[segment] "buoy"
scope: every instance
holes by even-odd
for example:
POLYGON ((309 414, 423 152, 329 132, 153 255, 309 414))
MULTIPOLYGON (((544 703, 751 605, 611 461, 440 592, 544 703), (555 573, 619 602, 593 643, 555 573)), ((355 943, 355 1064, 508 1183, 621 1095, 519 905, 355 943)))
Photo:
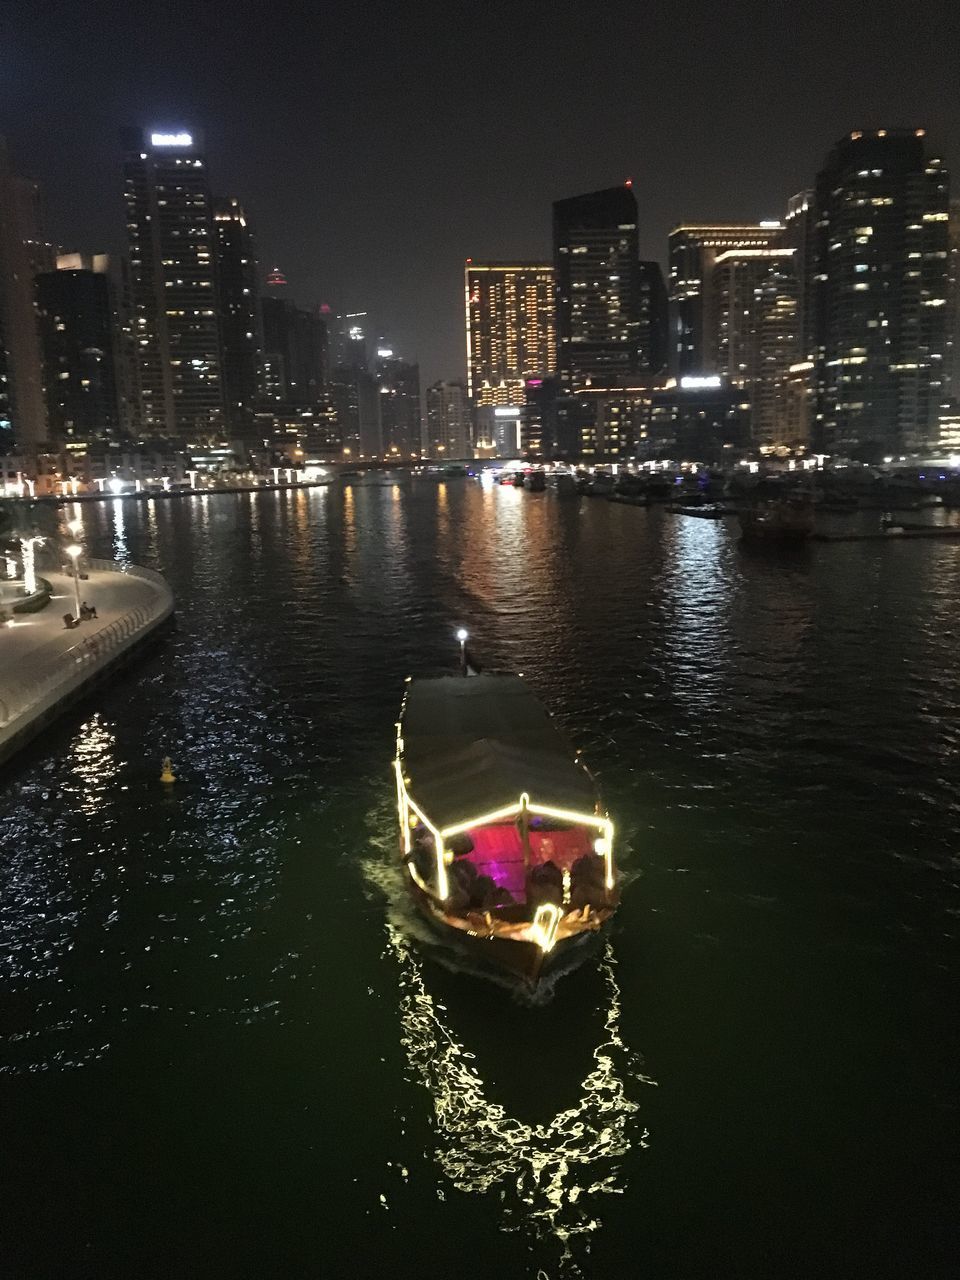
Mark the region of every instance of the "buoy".
POLYGON ((162 763, 162 768, 160 778, 161 783, 171 784, 175 782, 176 778, 173 772, 172 763, 170 757, 164 757, 162 763))

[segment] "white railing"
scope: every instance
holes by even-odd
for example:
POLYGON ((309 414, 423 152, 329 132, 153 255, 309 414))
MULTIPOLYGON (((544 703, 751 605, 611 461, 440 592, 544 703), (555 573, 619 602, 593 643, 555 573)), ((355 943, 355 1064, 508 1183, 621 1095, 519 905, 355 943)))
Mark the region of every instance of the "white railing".
POLYGON ((120 566, 112 562, 90 561, 90 566, 97 571, 122 572, 149 582, 155 589, 154 598, 123 614, 64 651, 54 641, 29 656, 30 675, 18 680, 15 688, 0 687, 0 729, 44 700, 52 704, 63 693, 76 686, 86 671, 94 669, 110 657, 128 646, 137 635, 170 615, 173 610, 173 598, 168 585, 161 575, 140 566, 120 566))

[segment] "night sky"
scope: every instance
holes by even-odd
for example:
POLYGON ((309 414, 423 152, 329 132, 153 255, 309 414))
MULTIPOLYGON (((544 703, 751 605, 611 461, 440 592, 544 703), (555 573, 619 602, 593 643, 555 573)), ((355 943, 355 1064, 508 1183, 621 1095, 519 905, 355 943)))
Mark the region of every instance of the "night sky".
POLYGON ((67 248, 119 250, 123 245, 118 130, 126 124, 204 129, 215 193, 239 195, 255 223, 263 268, 279 263, 298 302, 371 312, 372 326, 421 363, 425 380, 463 374, 462 259, 549 255, 551 201, 632 178, 640 209, 641 253, 665 261, 667 231, 680 219, 756 219, 782 216, 786 197, 810 181, 830 144, 850 128, 923 125, 950 165, 960 165, 960 4, 760 3, 656 5, 639 2, 424 4, 312 2, 125 3, 0 0, 0 129, 9 139, 16 167, 44 183, 49 235, 67 248))

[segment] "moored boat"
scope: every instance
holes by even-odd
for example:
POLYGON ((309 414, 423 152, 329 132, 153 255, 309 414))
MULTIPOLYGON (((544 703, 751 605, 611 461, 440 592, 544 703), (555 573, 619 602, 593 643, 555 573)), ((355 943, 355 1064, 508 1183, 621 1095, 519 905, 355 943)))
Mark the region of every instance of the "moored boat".
POLYGON ((815 509, 811 501, 806 497, 779 496, 768 498, 759 498, 750 503, 742 504, 738 511, 741 535, 745 541, 798 542, 806 540, 813 534, 815 522, 815 509))
POLYGON ((704 503, 699 505, 680 503, 667 505, 666 509, 668 513, 689 516, 704 519, 722 519, 727 513, 726 508, 716 503, 704 503))
POLYGON ((474 958, 517 975, 533 988, 548 971, 566 967, 614 914, 618 901, 613 855, 613 824, 602 808, 594 782, 523 678, 508 673, 411 679, 408 683, 398 728, 395 765, 401 855, 415 902, 444 940, 469 950, 474 958))
POLYGON ((550 478, 553 486, 557 494, 565 496, 577 495, 577 483, 573 473, 566 471, 555 471, 550 478))

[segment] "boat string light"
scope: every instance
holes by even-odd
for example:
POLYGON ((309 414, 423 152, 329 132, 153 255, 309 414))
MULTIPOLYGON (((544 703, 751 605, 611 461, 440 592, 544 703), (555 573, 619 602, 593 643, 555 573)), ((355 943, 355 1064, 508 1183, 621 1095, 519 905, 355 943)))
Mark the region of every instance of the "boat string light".
POLYGON ((547 953, 553 949, 561 916, 560 908, 551 903, 542 903, 536 910, 531 927, 531 933, 543 952, 547 953))

